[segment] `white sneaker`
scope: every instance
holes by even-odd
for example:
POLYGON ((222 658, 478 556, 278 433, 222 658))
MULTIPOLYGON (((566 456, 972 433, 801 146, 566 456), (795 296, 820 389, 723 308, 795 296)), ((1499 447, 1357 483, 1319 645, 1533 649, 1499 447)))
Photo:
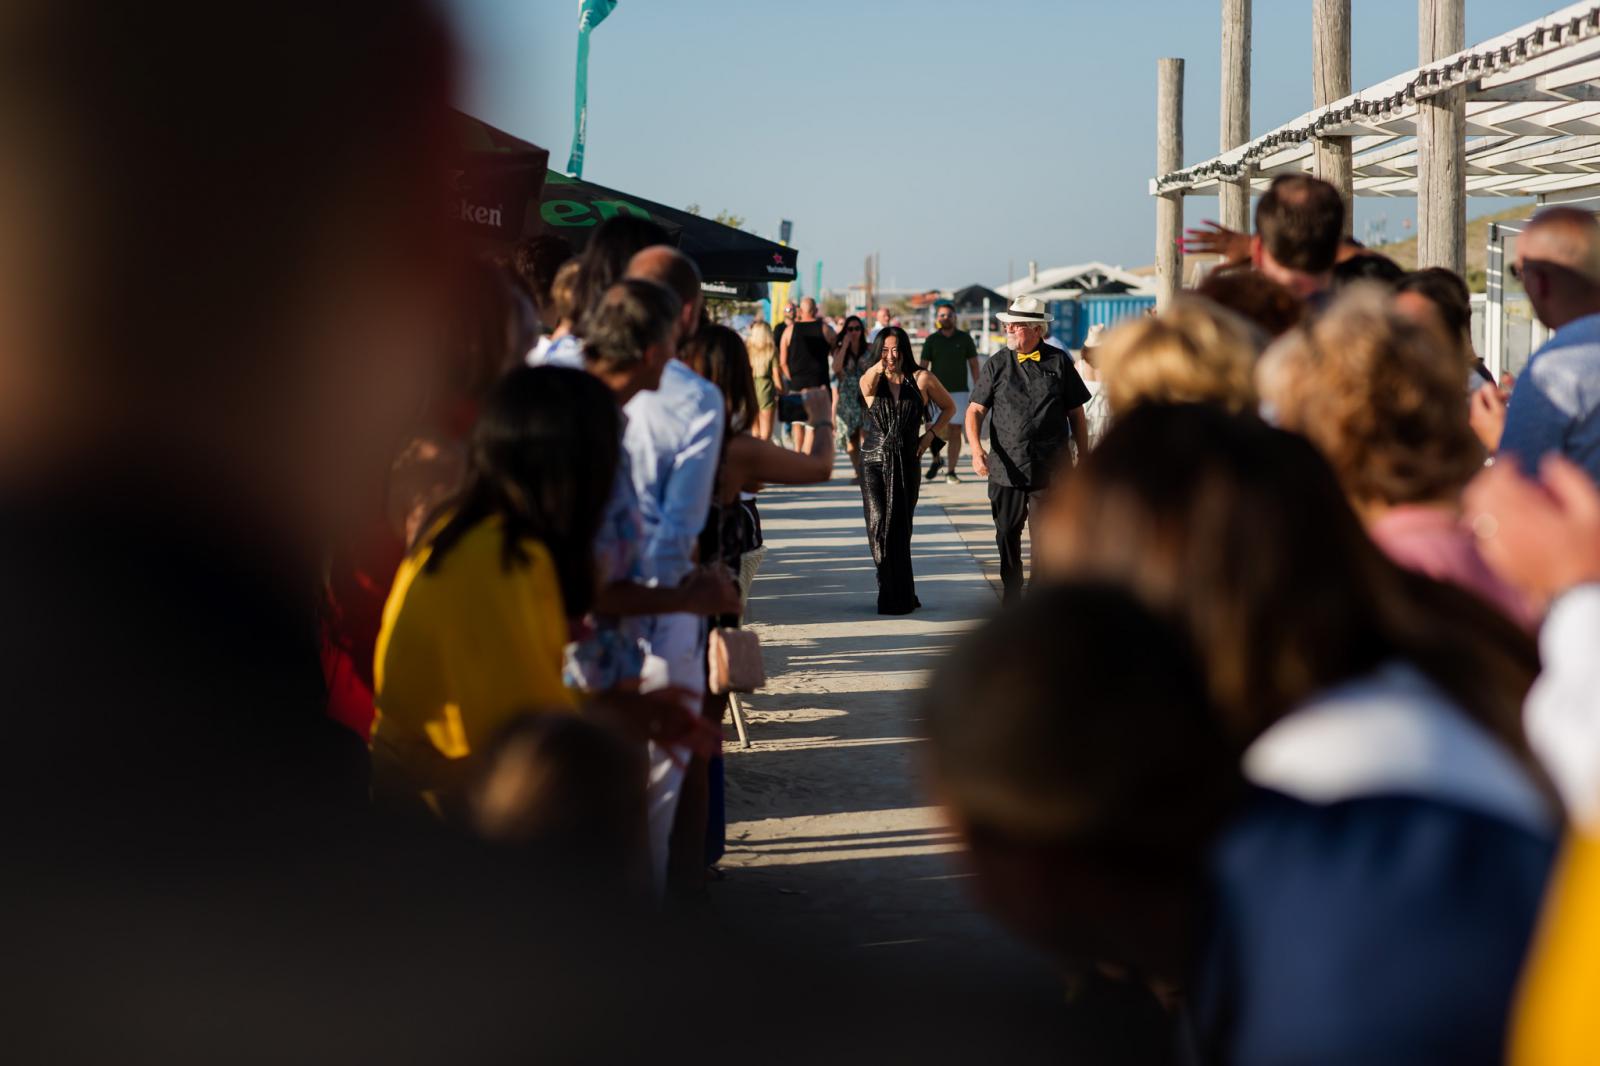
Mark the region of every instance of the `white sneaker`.
POLYGON ((960 478, 953 472, 951 472, 946 475, 945 480, 947 484, 955 484, 960 483, 960 478))

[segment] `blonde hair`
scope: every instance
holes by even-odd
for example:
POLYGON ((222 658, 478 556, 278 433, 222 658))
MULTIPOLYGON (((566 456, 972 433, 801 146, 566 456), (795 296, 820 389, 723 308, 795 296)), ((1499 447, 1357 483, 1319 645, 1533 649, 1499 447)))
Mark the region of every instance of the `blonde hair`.
POLYGON ((1211 403, 1234 413, 1255 408, 1254 362, 1259 350, 1257 335, 1244 319, 1203 299, 1179 296, 1162 314, 1135 319, 1115 328, 1093 351, 1113 414, 1122 414, 1142 403, 1211 403))
POLYGON ((575 322, 580 310, 577 305, 577 287, 580 265, 578 259, 570 259, 557 270, 551 283, 550 296, 550 305, 556 321, 549 325, 553 326, 563 322, 575 322))
POLYGON ((1457 350, 1445 348, 1432 332, 1395 314, 1385 294, 1373 286, 1354 286, 1317 320, 1285 335, 1262 359, 1259 380, 1262 394, 1280 425, 1309 437, 1334 468, 1347 494, 1355 501, 1394 504, 1430 502, 1454 497, 1480 467, 1485 456, 1471 429, 1462 386, 1462 363, 1457 350))
POLYGON ((751 323, 744 338, 750 361, 753 367, 764 367, 771 361, 775 354, 776 345, 772 328, 765 320, 757 319, 751 323))

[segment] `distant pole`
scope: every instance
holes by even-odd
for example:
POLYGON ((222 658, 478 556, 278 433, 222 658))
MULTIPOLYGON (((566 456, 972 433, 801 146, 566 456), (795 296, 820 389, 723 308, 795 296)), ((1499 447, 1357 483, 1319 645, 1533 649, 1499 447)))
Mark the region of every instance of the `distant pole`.
MULTIPOLYGON (((1321 108, 1351 94, 1351 0, 1315 0, 1313 38, 1314 106, 1321 108)), ((1344 230, 1346 236, 1353 234, 1354 193, 1352 167, 1352 142, 1350 137, 1319 137, 1314 140, 1314 174, 1337 188, 1346 203, 1344 230)))
POLYGON ((982 332, 983 336, 982 353, 986 357, 989 353, 990 336, 991 304, 990 300, 986 295, 982 303, 982 332))
MULTIPOLYGON (((1226 152, 1246 143, 1250 138, 1250 113, 1252 26, 1252 0, 1222 0, 1221 151, 1226 152)), ((1226 228, 1241 232, 1249 232, 1250 180, 1247 174, 1238 179, 1221 183, 1219 196, 1220 224, 1226 228)))
MULTIPOLYGON (((1183 154, 1182 119, 1184 60, 1180 58, 1162 58, 1158 60, 1157 175, 1163 175, 1181 169, 1183 154)), ((1182 259, 1180 241, 1183 213, 1183 192, 1160 194, 1157 198, 1157 235, 1156 262, 1158 278, 1157 305, 1164 310, 1182 284, 1182 259)))
MULTIPOLYGON (((1465 275, 1465 199, 1465 86, 1448 90, 1420 101, 1417 125, 1418 167, 1418 265, 1423 268, 1441 266, 1465 275)), ((1465 47, 1464 0, 1419 0, 1419 63, 1426 64, 1460 51, 1465 47)))

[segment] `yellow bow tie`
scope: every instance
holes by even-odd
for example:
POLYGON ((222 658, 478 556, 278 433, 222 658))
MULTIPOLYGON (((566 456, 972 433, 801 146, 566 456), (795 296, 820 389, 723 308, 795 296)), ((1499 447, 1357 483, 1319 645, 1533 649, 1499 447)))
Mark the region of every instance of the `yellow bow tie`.
POLYGON ((1019 364, 1028 361, 1040 362, 1040 353, 1037 349, 1033 352, 1024 354, 1019 352, 1015 353, 1019 364))

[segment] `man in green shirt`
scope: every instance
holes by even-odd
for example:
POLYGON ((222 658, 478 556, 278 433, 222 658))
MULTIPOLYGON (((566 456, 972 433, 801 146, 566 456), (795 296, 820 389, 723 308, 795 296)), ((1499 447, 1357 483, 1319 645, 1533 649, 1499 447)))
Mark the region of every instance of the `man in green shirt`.
MULTIPOLYGON (((932 373, 951 395, 955 405, 944 439, 949 448, 947 483, 959 482, 957 473, 962 437, 958 427, 963 425, 972 382, 978 375, 979 365, 976 344, 968 332, 956 328, 954 307, 946 302, 940 305, 936 313, 936 329, 924 342, 921 355, 921 366, 932 373)), ((931 481, 936 477, 943 461, 939 455, 936 447, 926 478, 931 481)))

